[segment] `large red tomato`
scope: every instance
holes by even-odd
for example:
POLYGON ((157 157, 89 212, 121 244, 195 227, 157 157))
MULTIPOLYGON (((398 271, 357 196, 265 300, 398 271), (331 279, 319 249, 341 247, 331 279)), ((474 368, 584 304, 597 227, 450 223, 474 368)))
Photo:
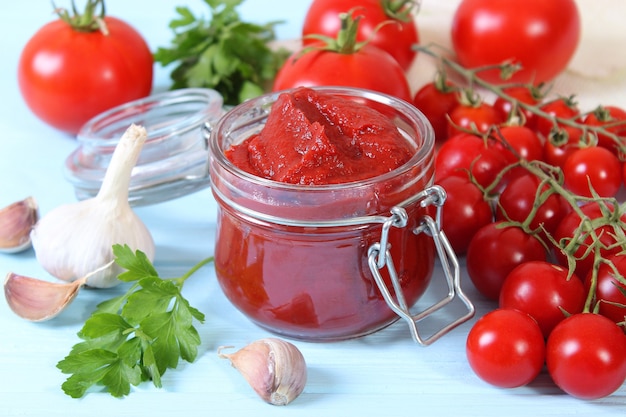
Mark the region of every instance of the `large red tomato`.
POLYGON ((51 126, 74 135, 85 122, 100 113, 123 103, 147 96, 152 89, 153 59, 150 49, 141 35, 130 25, 114 17, 105 16, 103 20, 106 27, 106 33, 94 27, 89 31, 76 29, 60 18, 47 24, 37 31, 24 47, 18 64, 18 81, 20 90, 26 103, 36 116, 51 126))
MULTIPOLYGON (((581 31, 581 21, 575 0, 527 0, 521 3, 517 0, 462 0, 453 18, 451 35, 453 47, 461 64, 469 68, 498 64, 510 60, 521 65, 522 69, 514 74, 507 82, 530 82, 538 84, 552 79, 566 68, 578 45, 581 31)), ((481 72, 481 77, 492 82, 502 82, 498 70, 481 72)))
POLYGON ((304 20, 302 32, 305 46, 315 41, 305 37, 309 35, 323 35, 335 38, 341 27, 340 13, 344 13, 356 8, 355 15, 361 18, 356 39, 359 42, 369 40, 374 45, 391 54, 398 62, 404 70, 409 68, 415 58, 416 52, 411 46, 419 42, 419 36, 412 8, 413 1, 407 0, 394 1, 390 0, 314 0, 308 10, 304 20))

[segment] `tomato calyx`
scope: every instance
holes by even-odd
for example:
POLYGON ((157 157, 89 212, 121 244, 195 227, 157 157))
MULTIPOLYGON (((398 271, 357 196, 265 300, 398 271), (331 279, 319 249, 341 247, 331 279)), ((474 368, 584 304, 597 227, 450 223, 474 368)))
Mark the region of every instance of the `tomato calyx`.
POLYGON ((319 41, 319 43, 302 49, 301 55, 313 50, 334 52, 344 54, 353 54, 357 52, 369 42, 369 39, 357 43, 357 35, 359 22, 363 16, 354 16, 354 13, 362 7, 356 7, 346 12, 338 15, 341 22, 341 26, 335 38, 326 35, 312 34, 305 36, 306 39, 313 39, 319 41))
POLYGON ((54 11, 58 16, 62 20, 71 26, 74 30, 82 32, 91 32, 100 31, 103 35, 108 35, 108 29, 104 20, 106 13, 104 0, 87 0, 84 11, 80 13, 77 8, 74 0, 72 0, 72 14, 69 13, 67 9, 58 7, 53 3, 54 11))
POLYGON ((417 9, 419 8, 419 2, 412 0, 381 0, 382 7, 388 17, 392 19, 404 22, 408 22, 412 21, 414 13, 417 13, 417 9))

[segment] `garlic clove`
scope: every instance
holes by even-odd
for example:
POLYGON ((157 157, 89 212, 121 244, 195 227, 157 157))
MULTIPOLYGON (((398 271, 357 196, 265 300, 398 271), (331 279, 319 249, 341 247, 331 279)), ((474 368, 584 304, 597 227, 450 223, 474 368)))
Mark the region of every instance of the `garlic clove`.
POLYGON ((20 275, 10 272, 5 277, 4 288, 5 297, 9 306, 13 312, 22 318, 35 322, 48 320, 56 316, 68 306, 74 299, 85 282, 85 280, 77 280, 70 283, 60 282, 51 282, 20 275))
POLYGON ((0 209, 0 252, 13 253, 19 252, 28 249, 31 245, 30 233, 33 227, 38 220, 39 216, 38 205, 33 197, 28 197, 23 200, 15 202, 10 205, 0 209))
POLYGON ((243 376, 258 395, 265 401, 273 405, 287 405, 301 394, 305 386, 307 377, 307 369, 305 360, 300 350, 293 344, 277 338, 264 338, 256 341, 231 354, 222 353, 223 347, 218 348, 218 355, 223 358, 229 359, 231 363, 243 376))

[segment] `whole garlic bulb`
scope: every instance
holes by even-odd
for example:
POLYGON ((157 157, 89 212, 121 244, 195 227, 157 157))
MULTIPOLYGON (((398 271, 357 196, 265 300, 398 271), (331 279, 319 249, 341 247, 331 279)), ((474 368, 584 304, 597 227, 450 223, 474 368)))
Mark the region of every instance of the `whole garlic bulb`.
POLYGON ((227 347, 220 347, 217 352, 220 357, 229 359, 231 363, 244 377, 257 394, 265 401, 273 405, 287 405, 302 393, 306 383, 307 375, 307 369, 305 360, 299 349, 294 345, 286 341, 275 338, 264 338, 253 342, 232 354, 225 354, 221 351, 227 347))
POLYGON ((115 149, 103 180, 101 188, 95 197, 74 203, 62 205, 49 212, 38 221, 31 232, 31 240, 37 259, 44 269, 55 277, 65 281, 72 281, 89 275, 86 285, 91 287, 104 288, 115 286, 120 283, 116 276, 122 271, 117 265, 111 262, 114 258, 112 248, 113 244, 127 244, 134 250, 141 250, 152 261, 154 257, 155 249, 154 241, 147 227, 133 211, 128 202, 129 188, 132 169, 136 164, 147 135, 146 128, 132 124, 122 136, 115 149), (94 274, 90 273, 110 263, 109 267, 103 269, 94 274))

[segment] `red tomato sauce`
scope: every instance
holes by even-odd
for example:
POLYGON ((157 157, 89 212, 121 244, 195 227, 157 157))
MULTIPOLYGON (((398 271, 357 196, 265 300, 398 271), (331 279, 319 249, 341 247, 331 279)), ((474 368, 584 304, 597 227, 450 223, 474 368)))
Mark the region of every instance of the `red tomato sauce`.
POLYGON ((375 109, 336 96, 319 94, 312 89, 300 88, 289 94, 284 93, 279 96, 264 129, 226 152, 226 156, 241 169, 264 178, 287 183, 316 185, 351 182, 377 176, 395 169, 408 161, 415 152, 390 120, 375 109))
MULTIPOLYGON (((340 340, 364 335, 383 328, 398 319, 383 298, 368 265, 368 250, 373 243, 381 241, 381 223, 349 224, 350 219, 362 216, 390 216, 389 210, 433 183, 433 151, 419 151, 424 145, 419 132, 401 134, 396 119, 402 117, 388 105, 356 98, 337 97, 306 89, 300 89, 277 97, 262 130, 250 135, 227 139, 212 159, 211 183, 219 207, 215 254, 216 273, 221 287, 228 299, 253 322, 276 333, 295 338, 316 341, 340 340), (339 220, 337 225, 316 227, 315 221, 339 220), (232 164, 253 176, 254 180, 232 169, 232 164), (272 216, 296 222, 273 221, 272 216)), ((422 216, 432 212, 415 203, 405 207, 409 216, 407 228, 391 228, 389 238, 390 250, 407 305, 413 305, 424 292, 430 280, 434 264, 434 246, 431 238, 423 233, 413 233, 422 216)), ((234 132, 250 130, 239 127, 256 114, 253 110, 239 115, 225 116, 217 128, 218 141, 234 132)), ((387 271, 384 267, 380 272, 394 295, 387 271)))

